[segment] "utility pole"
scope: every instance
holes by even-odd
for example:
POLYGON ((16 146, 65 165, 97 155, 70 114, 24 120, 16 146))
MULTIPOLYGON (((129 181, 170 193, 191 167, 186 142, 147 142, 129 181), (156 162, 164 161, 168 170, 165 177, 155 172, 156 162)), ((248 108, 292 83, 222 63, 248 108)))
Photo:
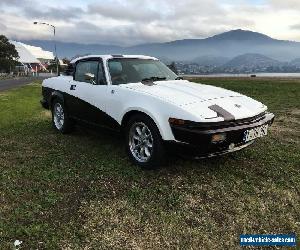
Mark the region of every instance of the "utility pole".
POLYGON ((59 74, 59 62, 57 53, 56 42, 56 27, 53 25, 48 23, 40 22, 35 22, 32 24, 36 24, 34 25, 38 24, 50 26, 53 28, 54 40, 54 49, 56 61, 56 70, 58 76, 59 74))

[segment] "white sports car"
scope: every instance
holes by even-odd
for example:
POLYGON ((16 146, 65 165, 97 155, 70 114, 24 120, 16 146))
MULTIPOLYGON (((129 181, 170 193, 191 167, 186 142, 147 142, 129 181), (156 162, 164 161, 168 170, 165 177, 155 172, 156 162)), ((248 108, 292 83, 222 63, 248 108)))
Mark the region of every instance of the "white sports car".
POLYGON ((126 138, 126 146, 129 157, 135 163, 144 168, 149 168, 158 166, 163 162, 166 150, 170 146, 174 146, 183 152, 188 153, 194 157, 209 157, 239 150, 253 143, 255 139, 266 135, 269 127, 273 122, 275 116, 267 111, 267 107, 261 103, 239 93, 212 86, 195 83, 183 80, 156 58, 146 56, 126 55, 93 55, 74 59, 69 65, 65 75, 44 80, 42 86, 43 99, 41 101, 43 107, 52 110, 52 121, 54 128, 64 134, 72 130, 74 124, 80 122, 105 127, 123 132, 126 138))

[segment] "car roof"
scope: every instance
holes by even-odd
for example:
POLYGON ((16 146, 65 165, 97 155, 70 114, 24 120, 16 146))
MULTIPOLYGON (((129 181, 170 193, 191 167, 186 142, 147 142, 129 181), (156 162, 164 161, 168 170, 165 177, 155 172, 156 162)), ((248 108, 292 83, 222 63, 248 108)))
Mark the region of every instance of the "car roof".
POLYGON ((157 58, 149 56, 141 55, 123 55, 117 54, 119 55, 90 55, 79 57, 74 59, 69 63, 75 63, 80 60, 85 59, 92 58, 96 58, 98 57, 104 59, 102 60, 106 60, 114 58, 132 58, 143 59, 147 59, 158 60, 157 58))

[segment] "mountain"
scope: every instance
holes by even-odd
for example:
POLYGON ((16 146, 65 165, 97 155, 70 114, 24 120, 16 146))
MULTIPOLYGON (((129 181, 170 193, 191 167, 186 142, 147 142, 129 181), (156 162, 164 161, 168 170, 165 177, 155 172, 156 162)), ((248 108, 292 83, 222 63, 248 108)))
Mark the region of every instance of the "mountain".
POLYGON ((264 68, 278 66, 282 63, 278 61, 265 56, 260 54, 244 54, 236 57, 231 60, 224 65, 223 66, 223 67, 228 68, 239 68, 250 69, 248 70, 255 68, 264 68))
POLYGON ((297 58, 293 60, 290 62, 290 65, 297 66, 295 67, 300 67, 300 58, 297 58))
MULTIPOLYGON (((189 39, 179 40, 163 43, 152 43, 144 44, 128 47, 124 47, 108 45, 90 44, 82 44, 58 42, 57 47, 59 57, 66 57, 71 58, 77 55, 86 54, 145 54, 165 58, 176 61, 193 61, 195 58, 207 55, 211 57, 225 57, 232 58, 242 54, 262 54, 277 60, 288 61, 300 56, 300 42, 295 42, 275 39, 260 33, 238 29, 230 31, 207 38, 203 39, 189 39)), ((53 42, 41 40, 31 40, 22 42, 41 47, 44 49, 53 51, 53 42)))
POLYGON ((215 56, 206 55, 198 57, 197 57, 192 60, 192 62, 196 63, 200 66, 220 66, 226 63, 230 60, 230 58, 219 56, 215 56))
POLYGON ((300 59, 296 59, 290 62, 282 62, 260 54, 250 53, 239 55, 233 58, 222 65, 217 65, 218 61, 213 62, 209 65, 210 58, 209 56, 205 64, 190 62, 176 62, 177 71, 181 73, 188 74, 210 74, 227 73, 232 74, 255 73, 264 72, 273 73, 271 72, 280 73, 300 73, 300 59))
POLYGON ((259 42, 257 41, 264 42, 269 42, 276 39, 274 39, 268 36, 257 32, 249 31, 238 29, 239 30, 234 30, 216 35, 209 38, 207 39, 209 40, 213 40, 218 41, 216 40, 222 41, 226 41, 230 40, 235 41, 252 41, 259 42))

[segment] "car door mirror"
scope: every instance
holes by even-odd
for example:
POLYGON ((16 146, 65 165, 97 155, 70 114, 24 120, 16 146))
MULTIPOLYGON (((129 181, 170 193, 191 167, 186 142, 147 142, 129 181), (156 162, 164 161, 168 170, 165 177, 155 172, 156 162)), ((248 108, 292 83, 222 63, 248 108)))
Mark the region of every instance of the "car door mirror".
POLYGON ((93 84, 96 84, 95 79, 95 75, 91 73, 85 73, 84 76, 85 76, 85 80, 89 81, 93 84))
POLYGON ((94 80, 95 80, 95 75, 91 73, 85 73, 85 79, 87 80, 91 80, 89 81, 94 80))

